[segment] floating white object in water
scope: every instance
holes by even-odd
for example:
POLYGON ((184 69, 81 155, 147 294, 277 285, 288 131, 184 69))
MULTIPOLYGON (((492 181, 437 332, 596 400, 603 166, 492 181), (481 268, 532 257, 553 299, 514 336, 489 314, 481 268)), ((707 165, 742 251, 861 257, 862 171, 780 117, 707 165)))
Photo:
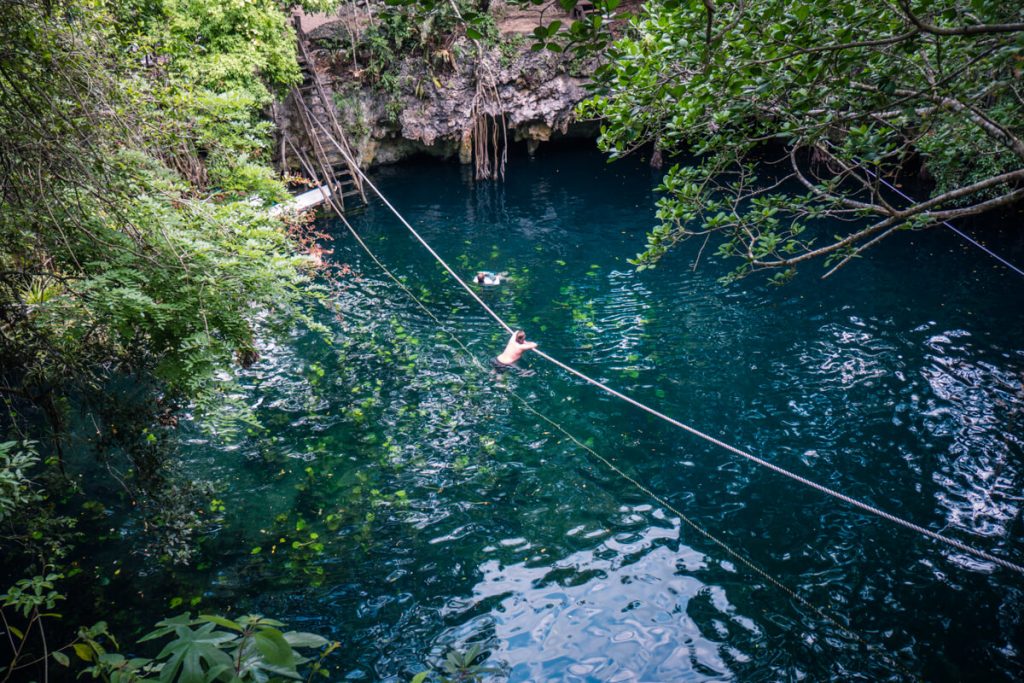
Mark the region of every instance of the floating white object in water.
POLYGON ((475 281, 477 283, 486 286, 496 286, 501 284, 503 279, 503 274, 497 274, 487 271, 481 271, 476 274, 475 281))

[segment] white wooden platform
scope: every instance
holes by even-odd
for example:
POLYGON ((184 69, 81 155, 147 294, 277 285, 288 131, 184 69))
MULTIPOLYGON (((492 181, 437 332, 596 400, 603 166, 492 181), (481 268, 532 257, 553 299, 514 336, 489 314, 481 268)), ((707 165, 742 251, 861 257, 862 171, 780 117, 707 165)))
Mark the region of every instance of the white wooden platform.
POLYGON ((326 186, 322 186, 293 197, 290 201, 270 207, 268 213, 273 217, 285 212, 289 212, 300 213, 315 207, 326 201, 331 194, 330 188, 326 186))

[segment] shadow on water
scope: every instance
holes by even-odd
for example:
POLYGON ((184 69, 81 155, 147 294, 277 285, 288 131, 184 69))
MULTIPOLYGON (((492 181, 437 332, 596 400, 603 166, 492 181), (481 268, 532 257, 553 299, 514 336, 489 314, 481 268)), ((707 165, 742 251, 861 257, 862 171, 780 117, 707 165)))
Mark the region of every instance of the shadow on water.
MULTIPOLYGON (((572 380, 535 357, 524 359, 534 377, 498 377, 478 369, 447 335, 456 333, 482 362, 502 349, 504 335, 376 202, 354 221, 371 247, 445 323, 444 331, 412 304, 331 220, 335 259, 353 269, 337 290, 330 345, 310 335, 261 349, 263 360, 242 376, 244 395, 266 430, 220 442, 191 432, 186 449, 194 472, 226 482, 224 523, 195 569, 154 578, 153 603, 200 592, 203 608, 263 611, 298 627, 331 635, 345 645, 335 676, 349 680, 405 680, 451 651, 479 643, 510 680, 902 680, 1019 680, 1023 674, 1022 578, 936 545, 733 457, 572 380), (731 557, 513 400, 509 389, 710 530, 725 543, 849 627, 863 641, 853 640, 731 557)), ((458 166, 424 162, 378 170, 373 179, 457 270, 509 271, 511 282, 480 294, 553 355, 699 428, 851 495, 1020 563, 1024 556, 1021 514, 1024 477, 1024 283, 943 231, 896 239, 822 283, 813 265, 782 289, 753 278, 726 289, 715 281, 726 269, 705 254, 700 269, 690 269, 699 244, 673 252, 656 270, 637 274, 625 260, 639 250, 652 219, 657 174, 638 162, 608 166, 596 152, 568 149, 514 161, 505 184, 476 183, 458 166)), ((1010 252, 1021 239, 1001 233, 1010 252)))

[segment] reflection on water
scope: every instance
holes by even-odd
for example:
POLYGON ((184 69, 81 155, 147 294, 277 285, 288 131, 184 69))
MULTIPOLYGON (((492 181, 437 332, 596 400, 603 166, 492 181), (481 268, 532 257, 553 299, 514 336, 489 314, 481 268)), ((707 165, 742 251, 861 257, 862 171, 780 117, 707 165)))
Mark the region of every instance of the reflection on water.
MULTIPOLYGON (((338 311, 325 337, 311 334, 261 348, 263 360, 240 377, 246 398, 265 428, 224 441, 191 434, 184 450, 195 473, 228 482, 225 517, 197 568, 150 578, 149 597, 159 610, 173 596, 202 593, 204 610, 259 610, 342 641, 344 656, 334 663, 336 679, 401 681, 476 642, 509 680, 648 681, 703 680, 1020 680, 1024 675, 1023 579, 871 518, 660 423, 526 356, 533 378, 480 371, 447 335, 456 332, 481 362, 501 351, 504 336, 379 206, 373 205, 355 223, 375 250, 446 323, 441 330, 375 269, 337 225, 334 257, 354 269, 334 293, 338 311), (864 641, 854 641, 686 525, 507 395, 510 389, 767 572, 846 625, 864 641)), ((475 184, 456 167, 433 165, 381 170, 377 180, 433 245, 462 270, 510 271, 510 285, 481 291, 487 302, 557 356, 693 425, 834 488, 1018 562, 1024 561, 1022 416, 1024 412, 1024 288, 939 233, 889 245, 822 284, 812 271, 781 290, 751 280, 725 290, 716 281, 723 268, 705 256, 697 272, 685 248, 641 275, 627 265, 653 215, 652 181, 643 165, 606 167, 599 156, 573 151, 527 162, 503 185, 475 184)))
MULTIPOLYGON (((932 476, 940 489, 936 498, 946 510, 949 525, 977 535, 1005 538, 1011 532, 1010 525, 1021 516, 1022 443, 1019 435, 1024 404, 1024 377, 1018 367, 1010 371, 1007 366, 977 359, 981 356, 971 342, 971 334, 965 330, 949 330, 929 337, 926 342, 928 364, 920 370, 934 397, 924 412, 924 426, 933 435, 949 441, 950 445, 939 461, 932 476)), ((1004 362, 1012 359, 1005 353, 1004 362)))

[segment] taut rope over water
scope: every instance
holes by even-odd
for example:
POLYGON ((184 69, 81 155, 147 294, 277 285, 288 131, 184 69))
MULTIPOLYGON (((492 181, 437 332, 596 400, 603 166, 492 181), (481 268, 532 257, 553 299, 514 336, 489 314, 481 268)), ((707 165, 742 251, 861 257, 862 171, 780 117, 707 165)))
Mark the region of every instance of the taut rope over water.
MULTIPOLYGON (((916 677, 885 651, 880 651, 836 617, 823 610, 730 546, 669 502, 620 468, 607 458, 569 432, 560 424, 537 410, 525 399, 510 388, 506 388, 507 393, 522 405, 524 409, 560 432, 577 446, 591 455, 620 477, 674 514, 689 527, 719 547, 730 556, 772 585, 776 587, 848 637, 879 655, 911 678, 916 677)), ((465 354, 479 371, 486 373, 490 372, 455 333, 449 330, 439 318, 394 274, 377 257, 342 213, 337 213, 340 219, 361 247, 386 276, 392 280, 418 307, 442 329, 465 354)))
MULTIPOLYGON (((1024 270, 984 245, 955 226, 949 220, 942 220, 940 223, 969 243, 980 249, 999 262, 1019 275, 1024 276, 1024 270)), ((904 199, 912 203, 917 203, 914 199, 879 174, 873 171, 865 164, 861 164, 867 174, 873 177, 883 185, 904 199)), ((835 145, 826 140, 828 147, 834 149, 835 145)))
MULTIPOLYGON (((949 229, 971 244, 980 249, 999 262, 1019 275, 1024 276, 1024 270, 1009 261, 956 227, 949 220, 944 220, 940 222, 949 229)), ((914 202, 915 200, 885 179, 868 169, 864 169, 870 174, 876 177, 877 180, 891 190, 910 202, 914 202)))
MULTIPOLYGON (((954 548, 1024 575, 1024 566, 968 545, 958 540, 947 537, 806 478, 705 433, 620 392, 547 354, 539 349, 534 349, 534 353, 560 368, 609 394, 634 406, 672 425, 734 454, 873 515, 909 529, 954 548)), ((465 282, 396 209, 370 179, 355 165, 358 172, 364 181, 396 217, 466 292, 509 334, 513 334, 513 329, 483 301, 481 297, 465 282)))

